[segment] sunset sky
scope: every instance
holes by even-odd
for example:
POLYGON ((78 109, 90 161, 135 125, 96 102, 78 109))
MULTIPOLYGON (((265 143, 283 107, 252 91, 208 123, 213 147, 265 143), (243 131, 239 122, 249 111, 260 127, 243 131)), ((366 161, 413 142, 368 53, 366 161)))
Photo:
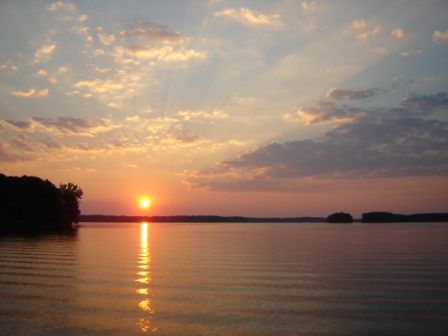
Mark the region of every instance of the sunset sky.
POLYGON ((47 179, 55 184, 73 182, 85 190, 80 210, 85 214, 167 215, 190 215, 293 216, 324 216, 337 211, 350 212, 355 218, 368 211, 389 211, 397 213, 448 212, 448 1, 438 1, 224 1, 175 1, 91 0, 66 2, 6 0, 0 2, 0 173, 17 176, 32 175, 47 179), (143 196, 151 200, 151 206, 145 210, 138 206, 143 196))

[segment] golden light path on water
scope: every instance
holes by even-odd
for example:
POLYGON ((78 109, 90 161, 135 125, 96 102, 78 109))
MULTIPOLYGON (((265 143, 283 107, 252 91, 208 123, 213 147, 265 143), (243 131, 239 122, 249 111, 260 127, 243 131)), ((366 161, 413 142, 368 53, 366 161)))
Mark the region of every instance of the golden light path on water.
POLYGON ((143 331, 145 332, 149 330, 155 331, 157 328, 151 328, 150 318, 151 318, 154 312, 151 309, 151 295, 149 291, 149 284, 151 280, 150 275, 150 267, 151 263, 150 254, 150 250, 148 240, 148 223, 145 222, 141 223, 140 248, 139 252, 138 271, 136 274, 140 277, 134 281, 141 283, 143 287, 136 290, 138 294, 144 295, 144 298, 140 301, 138 305, 141 309, 147 313, 144 318, 142 318, 137 322, 137 326, 143 331))

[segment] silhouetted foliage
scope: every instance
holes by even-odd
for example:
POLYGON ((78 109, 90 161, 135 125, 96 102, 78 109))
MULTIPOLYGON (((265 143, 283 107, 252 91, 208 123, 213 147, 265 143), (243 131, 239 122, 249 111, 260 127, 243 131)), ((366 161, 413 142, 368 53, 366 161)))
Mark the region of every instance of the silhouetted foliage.
POLYGON ((334 213, 328 216, 327 218, 327 222, 330 223, 351 223, 353 222, 353 218, 351 215, 351 214, 340 212, 338 213, 334 213))
POLYGON ((379 223, 394 222, 394 214, 389 212, 370 212, 368 213, 363 213, 362 216, 362 222, 369 223, 375 223, 373 222, 379 223))
POLYGON ((79 207, 79 202, 83 193, 79 187, 72 184, 62 185, 58 188, 49 181, 33 176, 11 177, 0 174, 0 232, 22 231, 26 232, 33 231, 72 229, 74 223, 78 223, 79 207))
POLYGON ((71 183, 66 184, 60 184, 59 189, 62 195, 62 210, 61 214, 63 222, 78 223, 78 217, 81 212, 79 209, 79 202, 83 195, 82 189, 71 183))

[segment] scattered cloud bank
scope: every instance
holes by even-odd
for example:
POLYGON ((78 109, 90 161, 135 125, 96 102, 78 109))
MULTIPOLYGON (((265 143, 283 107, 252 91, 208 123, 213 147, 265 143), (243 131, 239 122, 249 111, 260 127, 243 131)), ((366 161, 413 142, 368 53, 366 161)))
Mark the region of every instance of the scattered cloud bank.
POLYGON ((339 107, 330 102, 319 102, 317 107, 303 108, 298 112, 310 124, 331 120, 342 120, 346 122, 320 133, 318 137, 313 139, 270 144, 239 156, 234 160, 221 162, 207 170, 197 171, 188 176, 185 182, 192 188, 222 191, 300 191, 301 181, 305 179, 324 180, 380 178, 419 176, 445 176, 448 172, 448 121, 424 118, 437 109, 448 110, 447 92, 430 95, 413 96, 404 100, 400 108, 381 108, 361 109, 346 107, 339 107))

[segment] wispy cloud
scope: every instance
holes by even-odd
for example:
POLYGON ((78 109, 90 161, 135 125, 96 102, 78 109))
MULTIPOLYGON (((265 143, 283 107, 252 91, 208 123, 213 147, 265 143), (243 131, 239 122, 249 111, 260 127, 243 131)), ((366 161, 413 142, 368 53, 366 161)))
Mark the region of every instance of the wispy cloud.
POLYGON ((268 15, 260 13, 253 11, 248 8, 242 7, 238 9, 228 9, 218 12, 214 13, 214 17, 225 17, 229 18, 245 23, 252 25, 263 25, 280 26, 282 25, 281 18, 279 14, 268 15))
POLYGON ((337 100, 351 100, 364 99, 372 97, 381 93, 382 92, 380 89, 374 88, 366 90, 361 90, 357 91, 351 90, 345 90, 336 88, 332 88, 326 95, 329 99, 330 98, 337 100))
POLYGON ((33 95, 37 91, 34 89, 28 89, 20 91, 15 91, 11 92, 12 95, 22 97, 29 97, 33 95))

